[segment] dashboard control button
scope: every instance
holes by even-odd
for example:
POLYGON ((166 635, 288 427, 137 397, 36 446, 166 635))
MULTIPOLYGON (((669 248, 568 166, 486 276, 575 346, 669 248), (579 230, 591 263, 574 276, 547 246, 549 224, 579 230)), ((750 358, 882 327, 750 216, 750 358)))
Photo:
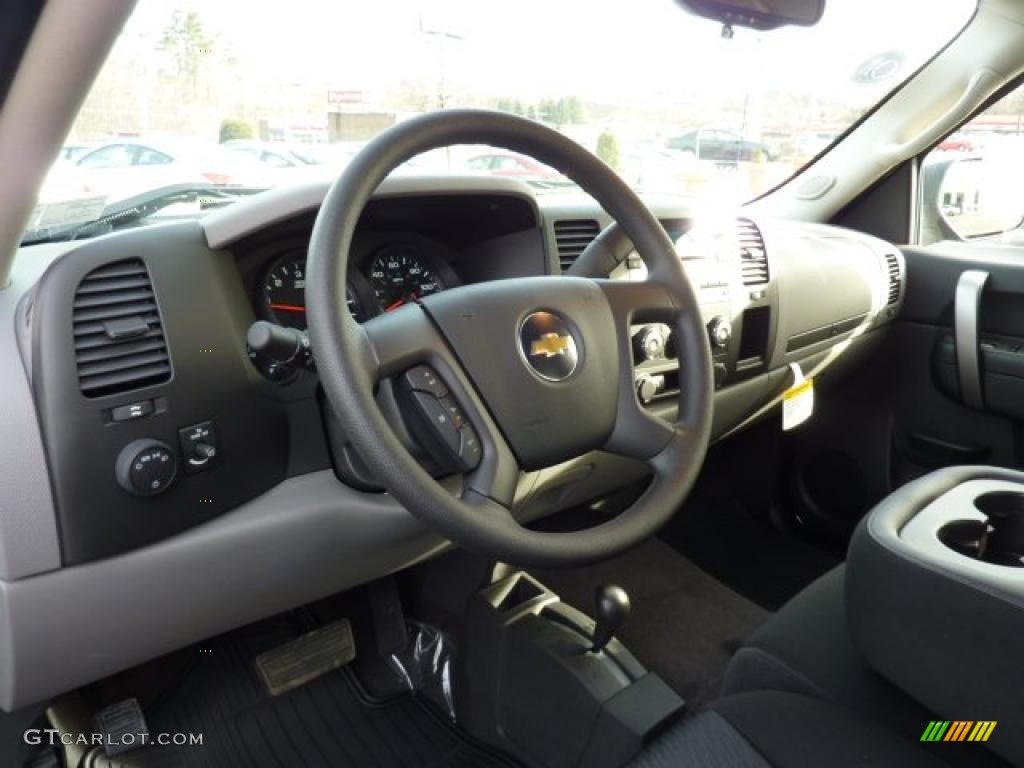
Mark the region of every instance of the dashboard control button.
POLYGON ((413 391, 429 393, 439 398, 448 394, 448 390, 438 374, 431 367, 424 365, 419 365, 410 369, 404 374, 406 382, 413 391))
POLYGON ((413 397, 426 421, 431 425, 433 433, 438 437, 453 455, 457 455, 460 447, 461 439, 458 431, 458 427, 448 409, 441 400, 429 393, 414 392, 413 397))
POLYGON ((205 421, 179 430, 179 441, 182 453, 185 458, 185 472, 192 474, 208 469, 213 463, 218 454, 218 447, 214 423, 210 421, 205 421))
POLYGON ((163 492, 169 488, 177 475, 177 459, 172 449, 164 443, 154 439, 141 439, 129 443, 121 452, 115 464, 115 474, 118 484, 130 494, 140 496, 152 496, 163 492))
POLYGON ((652 375, 644 374, 636 378, 635 384, 637 396, 641 403, 646 405, 653 401, 660 392, 664 390, 665 383, 665 379, 663 375, 652 375))
POLYGON ((708 332, 712 345, 720 349, 726 349, 732 336, 732 328, 731 323, 725 316, 715 316, 708 324, 708 332))
POLYGON ((465 424, 459 429, 461 440, 459 454, 463 470, 468 471, 474 469, 479 464, 482 454, 482 448, 478 437, 470 424, 465 424))
POLYGON ((466 420, 457 403, 452 397, 448 396, 440 397, 440 401, 449 414, 454 425, 457 429, 462 427, 466 420))
POLYGON ((641 362, 665 358, 666 334, 660 326, 647 326, 633 337, 633 349, 635 362, 641 362))
POLYGON ((154 404, 152 400, 145 400, 138 402, 116 407, 111 410, 111 419, 115 422, 119 422, 128 421, 146 416, 154 412, 154 404))

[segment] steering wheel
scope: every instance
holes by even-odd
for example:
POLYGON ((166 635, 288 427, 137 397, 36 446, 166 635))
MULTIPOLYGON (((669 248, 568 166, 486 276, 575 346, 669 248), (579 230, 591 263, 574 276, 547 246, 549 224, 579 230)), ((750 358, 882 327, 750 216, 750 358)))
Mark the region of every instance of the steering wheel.
POLYGON ((404 121, 380 134, 359 153, 330 188, 318 213, 309 247, 306 290, 308 328, 323 388, 348 439, 388 492, 418 518, 455 543, 487 557, 522 566, 565 567, 612 557, 649 537, 670 518, 687 495, 701 467, 709 439, 713 393, 710 350, 696 298, 669 237, 645 205, 609 167, 567 137, 530 120, 487 110, 442 110, 404 121), (455 287, 358 324, 347 307, 346 287, 350 247, 360 215, 374 191, 390 172, 419 153, 456 144, 486 144, 526 154, 564 173, 598 201, 627 234, 648 266, 648 277, 643 283, 570 276, 549 276, 501 280, 455 287), (604 524, 576 532, 539 532, 522 527, 510 512, 520 472, 553 465, 598 449, 647 462, 654 477, 635 504, 604 524), (396 436, 375 402, 376 384, 424 363, 433 369, 479 438, 480 462, 464 475, 458 495, 445 488, 414 459, 396 436), (631 323, 664 322, 674 330, 680 365, 679 418, 673 425, 644 411, 634 392, 630 337, 631 323))

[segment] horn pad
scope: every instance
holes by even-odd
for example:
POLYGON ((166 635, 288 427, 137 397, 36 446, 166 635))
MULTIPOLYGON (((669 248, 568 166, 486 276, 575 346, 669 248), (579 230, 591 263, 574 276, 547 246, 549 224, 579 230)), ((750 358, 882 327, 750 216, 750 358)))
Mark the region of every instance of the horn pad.
POLYGON ((426 297, 421 303, 441 331, 468 374, 524 469, 536 469, 563 461, 604 445, 614 428, 619 390, 619 355, 614 317, 601 288, 590 280, 568 277, 540 277, 492 282, 466 286, 426 297))

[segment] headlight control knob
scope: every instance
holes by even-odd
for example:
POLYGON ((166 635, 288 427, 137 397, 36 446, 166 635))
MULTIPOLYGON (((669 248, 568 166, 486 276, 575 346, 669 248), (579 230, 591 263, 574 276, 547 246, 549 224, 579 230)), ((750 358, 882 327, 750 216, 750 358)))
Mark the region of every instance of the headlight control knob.
POLYGON ((115 474, 118 484, 128 493, 138 496, 152 496, 164 492, 174 482, 177 472, 177 458, 171 447, 161 441, 146 438, 133 441, 124 448, 119 455, 115 467, 115 474))
POLYGON ((665 334, 661 327, 652 325, 645 328, 633 337, 634 362, 641 362, 665 358, 665 347, 666 339, 665 334))
POLYGON ((727 347, 732 336, 732 328, 730 320, 723 316, 715 316, 708 324, 708 331, 711 343, 715 348, 724 349, 727 347))

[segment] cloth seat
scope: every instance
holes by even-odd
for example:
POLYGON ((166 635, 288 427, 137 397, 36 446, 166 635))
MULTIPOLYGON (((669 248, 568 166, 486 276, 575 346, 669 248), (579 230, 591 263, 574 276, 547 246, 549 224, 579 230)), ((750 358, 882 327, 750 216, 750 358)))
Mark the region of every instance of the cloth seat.
POLYGON ((871 721, 860 718, 837 706, 813 697, 786 691, 751 691, 722 698, 710 708, 672 727, 632 761, 630 768, 845 768, 937 768, 949 765, 915 743, 918 733, 907 738, 871 721))
POLYGON ((842 565, 811 584, 768 620, 734 656, 726 672, 720 698, 708 709, 685 718, 652 743, 632 763, 633 768, 681 768, 688 766, 758 768, 877 766, 953 766, 967 768, 1006 768, 1007 763, 980 744, 921 743, 920 737, 931 720, 943 720, 873 671, 853 645, 847 627, 844 600, 845 570, 842 565))

